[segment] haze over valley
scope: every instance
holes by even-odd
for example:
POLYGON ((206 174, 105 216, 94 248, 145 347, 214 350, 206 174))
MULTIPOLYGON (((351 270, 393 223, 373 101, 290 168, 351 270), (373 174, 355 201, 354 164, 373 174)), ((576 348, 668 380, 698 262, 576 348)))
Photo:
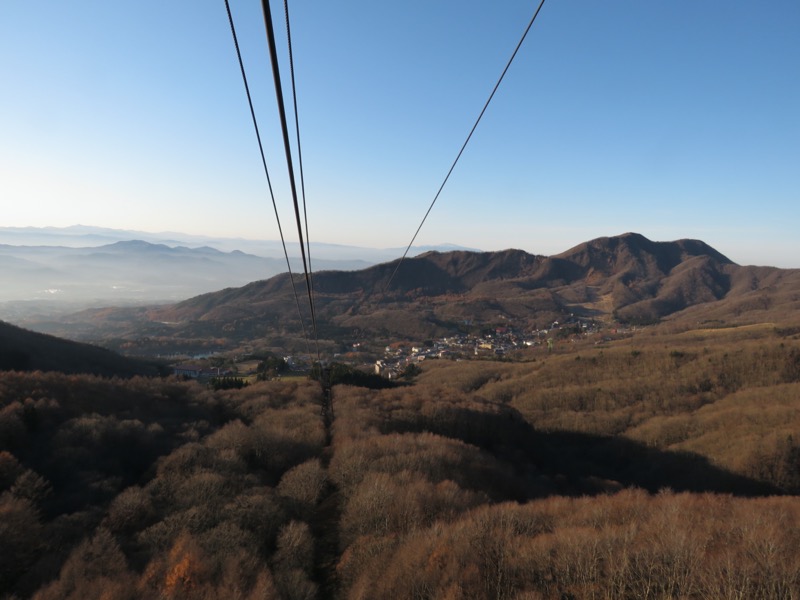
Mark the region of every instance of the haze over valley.
MULTIPOLYGON (((200 294, 238 286, 286 272, 287 264, 280 242, 203 237, 177 233, 151 234, 144 232, 75 226, 66 228, 0 228, 0 268, 3 274, 3 284, 0 288, 0 318, 13 321, 21 321, 33 315, 42 316, 72 312, 88 307, 175 302, 200 294)), ((397 257, 402 251, 398 249, 372 249, 329 244, 314 244, 312 257, 314 270, 354 270, 397 257)), ((292 270, 302 272, 299 248, 291 243, 287 245, 292 270)), ((426 251, 425 247, 412 249, 411 255, 426 251)))

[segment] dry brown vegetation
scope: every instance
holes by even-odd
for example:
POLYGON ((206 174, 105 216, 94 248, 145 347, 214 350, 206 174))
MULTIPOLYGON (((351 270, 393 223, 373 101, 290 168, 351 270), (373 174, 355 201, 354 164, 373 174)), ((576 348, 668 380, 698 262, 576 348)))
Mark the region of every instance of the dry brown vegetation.
POLYGON ((335 418, 326 432, 320 409, 323 394, 315 382, 264 382, 239 390, 211 391, 192 383, 137 378, 128 381, 39 373, 0 373, 0 598, 351 598, 355 599, 800 598, 800 446, 800 347, 794 329, 766 327, 671 332, 657 329, 603 347, 564 343, 552 353, 531 354, 527 363, 428 361, 416 385, 379 390, 339 385, 333 391, 335 418))
POLYGON ((352 388, 336 389, 337 411, 330 473, 341 495, 340 543, 342 552, 337 570, 343 598, 789 598, 800 594, 800 567, 796 553, 800 504, 795 496, 800 490, 800 453, 795 442, 800 432, 800 390, 797 374, 798 350, 793 340, 769 327, 746 332, 731 330, 680 336, 653 334, 607 348, 568 348, 524 364, 489 362, 429 363, 417 386, 376 392, 352 388), (444 507, 438 500, 444 488, 449 497, 444 507))
POLYGON ((347 548, 339 568, 350 598, 754 598, 791 598, 800 591, 797 554, 799 509, 795 499, 736 500, 729 496, 662 493, 653 497, 641 491, 623 491, 615 495, 575 499, 557 497, 520 504, 498 504, 464 512, 456 521, 442 522, 401 535, 379 537, 364 535, 347 548))
POLYGON ((210 392, 194 384, 137 379, 126 382, 82 376, 6 373, 0 375, 0 504, 3 551, 0 561, 0 595, 41 598, 314 598, 318 586, 312 581, 313 545, 307 525, 295 519, 315 503, 314 495, 305 491, 304 475, 314 481, 313 469, 300 469, 320 454, 326 436, 318 415, 320 390, 316 384, 259 384, 237 392, 210 392))
POLYGON ((496 402, 516 411, 539 433, 558 439, 567 433, 596 437, 601 446, 628 440, 641 443, 647 448, 701 456, 715 467, 772 485, 785 492, 800 493, 800 480, 797 466, 800 455, 800 345, 769 326, 741 331, 735 329, 668 335, 643 336, 606 348, 586 347, 549 355, 539 355, 538 360, 522 365, 496 363, 442 364, 428 370, 420 380, 472 392, 472 396, 496 402))

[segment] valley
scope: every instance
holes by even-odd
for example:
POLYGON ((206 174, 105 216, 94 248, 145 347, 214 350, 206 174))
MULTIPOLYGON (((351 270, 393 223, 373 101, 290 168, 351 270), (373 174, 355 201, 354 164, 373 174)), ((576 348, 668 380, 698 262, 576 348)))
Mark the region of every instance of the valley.
POLYGON ((800 320, 797 271, 735 265, 700 242, 657 243, 629 234, 596 240, 552 258, 519 253, 430 253, 408 260, 384 294, 392 264, 354 271, 315 274, 320 340, 329 373, 314 367, 286 275, 165 305, 93 309, 37 325, 85 341, 78 343, 5 325, 0 334, 0 531, 6 550, 0 557, 0 596, 45 600, 59 598, 434 598, 790 598, 800 593, 797 547, 800 516, 800 320), (212 376, 166 375, 192 355, 212 376), (214 385, 214 375, 245 379, 240 386, 214 385))

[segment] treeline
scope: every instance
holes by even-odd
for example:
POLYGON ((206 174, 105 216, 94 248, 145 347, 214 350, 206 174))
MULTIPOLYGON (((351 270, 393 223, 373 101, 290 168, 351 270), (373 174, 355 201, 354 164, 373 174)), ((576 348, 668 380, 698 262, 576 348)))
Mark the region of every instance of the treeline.
POLYGON ((382 389, 395 387, 397 385, 393 381, 374 373, 369 373, 346 364, 337 362, 334 362, 324 368, 319 363, 315 363, 310 372, 310 377, 317 381, 324 381, 329 385, 350 385, 374 389, 382 389))

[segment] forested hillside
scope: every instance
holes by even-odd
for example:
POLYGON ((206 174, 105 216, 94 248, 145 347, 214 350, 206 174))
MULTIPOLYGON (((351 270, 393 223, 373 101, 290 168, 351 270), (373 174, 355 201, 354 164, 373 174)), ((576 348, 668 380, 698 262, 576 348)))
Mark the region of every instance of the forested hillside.
POLYGON ((86 344, 78 343, 31 331, 0 321, 0 370, 35 371, 59 371, 69 373, 88 373, 110 377, 114 376, 129 377, 136 375, 157 375, 156 366, 135 359, 127 358, 103 348, 86 344))
POLYGON ((379 390, 337 384, 333 390, 334 419, 328 429, 321 413, 322 389, 315 381, 263 382, 238 390, 212 391, 195 383, 137 378, 125 381, 75 375, 9 372, 0 374, 0 597, 37 598, 361 598, 789 598, 800 594, 800 500, 800 343, 795 330, 764 327, 646 335, 604 346, 564 347, 525 363, 427 361, 414 384, 379 390))

